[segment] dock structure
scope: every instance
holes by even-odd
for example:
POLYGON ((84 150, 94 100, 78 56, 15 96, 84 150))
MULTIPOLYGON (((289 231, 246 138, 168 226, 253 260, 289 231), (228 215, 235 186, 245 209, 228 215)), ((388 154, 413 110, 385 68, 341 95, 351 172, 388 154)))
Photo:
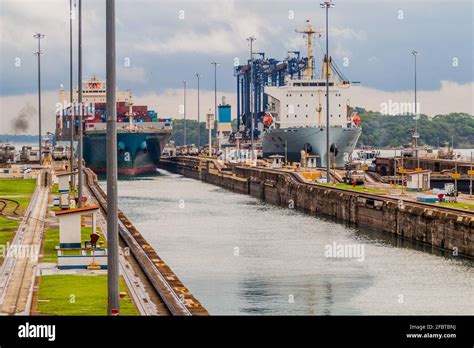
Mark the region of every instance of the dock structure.
MULTIPOLYGON (((406 169, 410 169, 414 170, 419 166, 424 170, 430 170, 431 172, 438 173, 445 171, 455 171, 462 175, 467 175, 469 170, 471 169, 471 164, 466 161, 459 161, 447 159, 429 158, 403 157, 403 167, 406 169)), ((375 162, 376 168, 376 172, 383 176, 389 176, 393 174, 397 168, 401 167, 402 163, 401 157, 377 157, 375 162)))
POLYGON ((374 228, 401 238, 421 243, 453 254, 474 257, 474 212, 414 201, 407 196, 394 197, 388 195, 356 191, 307 181, 297 172, 287 170, 236 164, 225 165, 214 159, 185 156, 170 158, 163 158, 160 163, 161 168, 192 178, 223 187, 236 192, 247 194, 263 200, 268 203, 283 206, 291 206, 315 215, 327 216, 357 225, 374 228))

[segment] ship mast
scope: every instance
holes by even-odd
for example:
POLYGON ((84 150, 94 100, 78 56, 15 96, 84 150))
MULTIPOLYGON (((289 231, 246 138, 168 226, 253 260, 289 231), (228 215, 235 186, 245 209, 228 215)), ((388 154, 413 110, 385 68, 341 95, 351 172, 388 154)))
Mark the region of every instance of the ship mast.
POLYGON ((308 61, 308 63, 306 68, 304 72, 304 78, 308 79, 312 79, 313 77, 313 63, 314 59, 313 50, 313 35, 316 33, 320 34, 320 31, 312 27, 310 20, 306 20, 306 24, 303 28, 299 29, 295 29, 295 32, 299 33, 306 34, 308 55, 307 53, 308 61))

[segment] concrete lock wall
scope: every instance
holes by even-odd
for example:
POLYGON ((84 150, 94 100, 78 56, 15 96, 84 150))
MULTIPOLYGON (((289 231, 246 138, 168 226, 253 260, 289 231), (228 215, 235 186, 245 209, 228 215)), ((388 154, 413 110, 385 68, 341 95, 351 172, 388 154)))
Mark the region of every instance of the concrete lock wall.
POLYGON ((410 240, 419 242, 466 256, 474 256, 474 214, 460 211, 459 213, 436 207, 421 206, 413 202, 406 201, 401 205, 394 200, 374 195, 312 184, 303 182, 291 173, 280 172, 270 169, 232 165, 232 173, 219 171, 212 160, 179 158, 179 160, 166 160, 159 165, 167 170, 223 187, 236 192, 248 194, 271 204, 300 209, 310 214, 327 216, 361 226, 366 226, 410 240), (206 161, 205 165, 199 164, 195 161, 206 161))

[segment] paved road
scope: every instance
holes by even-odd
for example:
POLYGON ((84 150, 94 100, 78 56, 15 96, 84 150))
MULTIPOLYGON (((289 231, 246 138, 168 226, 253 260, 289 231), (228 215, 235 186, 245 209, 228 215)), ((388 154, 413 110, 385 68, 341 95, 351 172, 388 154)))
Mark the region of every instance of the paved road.
POLYGON ((36 189, 29 204, 24 217, 12 242, 0 271, 0 314, 5 315, 30 315, 30 310, 33 286, 34 286, 36 270, 40 248, 45 216, 47 211, 48 198, 50 187, 42 187, 43 177, 46 173, 42 170, 39 174, 36 189))

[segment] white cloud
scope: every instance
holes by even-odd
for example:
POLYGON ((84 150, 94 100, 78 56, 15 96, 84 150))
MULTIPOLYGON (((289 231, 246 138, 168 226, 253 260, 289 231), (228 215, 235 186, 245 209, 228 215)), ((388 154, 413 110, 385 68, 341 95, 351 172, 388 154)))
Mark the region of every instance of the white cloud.
MULTIPOLYGON (((427 91, 419 90, 417 94, 417 100, 419 104, 419 112, 431 116, 439 114, 448 114, 452 112, 464 112, 474 116, 474 107, 473 103, 474 91, 474 82, 462 84, 449 81, 441 81, 441 87, 437 90, 427 91)), ((381 112, 383 103, 396 103, 405 104, 414 102, 414 94, 412 90, 408 91, 398 91, 396 92, 386 91, 360 86, 354 86, 349 91, 350 105, 362 107, 368 110, 377 111, 381 112)))
POLYGON ((139 83, 144 84, 148 82, 148 76, 144 69, 145 68, 140 67, 130 66, 125 66, 122 64, 118 64, 117 67, 117 75, 120 76, 121 81, 132 83, 139 83))
POLYGON ((330 38, 335 38, 339 39, 352 40, 364 41, 367 40, 367 33, 363 30, 356 30, 352 28, 331 26, 330 31, 330 38))

